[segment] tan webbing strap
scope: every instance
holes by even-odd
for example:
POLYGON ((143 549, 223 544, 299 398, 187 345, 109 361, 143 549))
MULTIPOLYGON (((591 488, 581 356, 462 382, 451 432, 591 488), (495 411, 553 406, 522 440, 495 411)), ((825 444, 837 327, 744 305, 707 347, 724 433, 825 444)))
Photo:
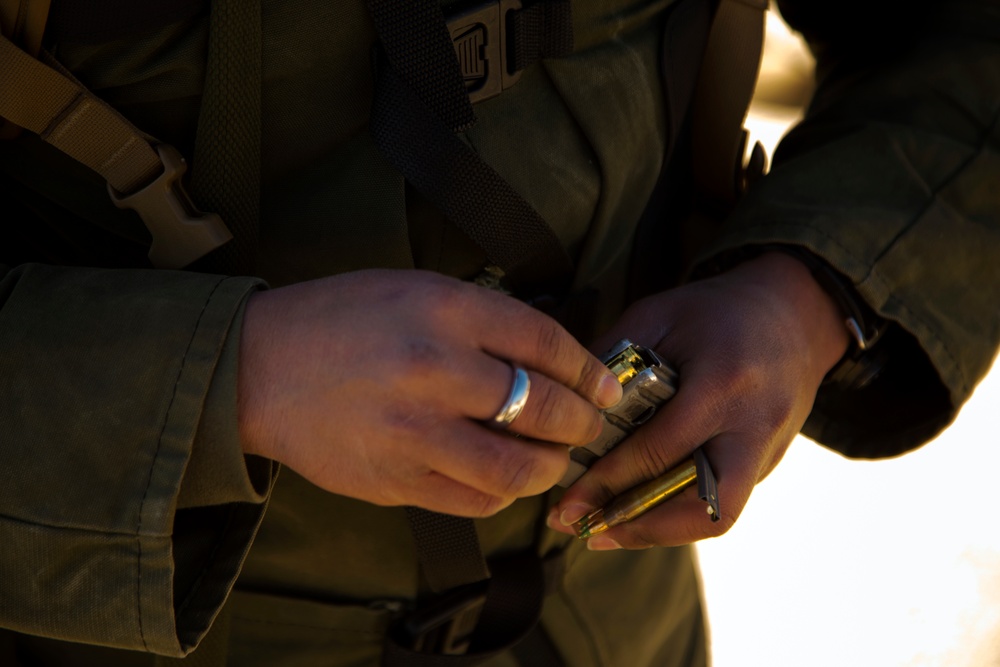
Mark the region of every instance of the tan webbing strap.
POLYGON ((735 201, 745 186, 743 155, 745 149, 746 133, 742 128, 759 70, 764 35, 767 0, 720 0, 710 31, 693 103, 692 127, 694 154, 694 173, 697 184, 710 205, 726 209, 735 201))
MULTIPOLYGON (((0 34, 5 36, 29 54, 35 57, 39 53, 50 7, 50 0, 0 0, 0 34)), ((17 137, 21 130, 17 125, 0 120, 0 141, 6 141, 17 137)))
POLYGON ((21 50, 6 38, 0 38, 0 88, 4 93, 0 98, 0 116, 41 136, 43 140, 99 173, 119 193, 131 193, 140 186, 151 181, 163 168, 156 151, 124 118, 74 81, 21 50))
POLYGON ((232 238, 219 217, 198 212, 183 191, 180 180, 187 166, 177 152, 169 146, 155 144, 117 112, 91 93, 55 62, 45 63, 32 57, 4 36, 0 38, 0 117, 39 135, 43 140, 101 175, 107 182, 112 199, 117 206, 136 210, 154 238, 148 257, 159 268, 182 268, 232 238))

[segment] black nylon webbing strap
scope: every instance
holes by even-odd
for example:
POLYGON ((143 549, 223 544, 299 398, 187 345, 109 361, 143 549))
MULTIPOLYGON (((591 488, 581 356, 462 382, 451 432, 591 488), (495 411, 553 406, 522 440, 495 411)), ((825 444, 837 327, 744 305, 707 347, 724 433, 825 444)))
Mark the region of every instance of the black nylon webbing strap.
POLYGON ((415 188, 484 250, 490 262, 501 268, 514 286, 525 285, 561 292, 572 278, 573 266, 564 246, 543 218, 507 182, 454 133, 474 121, 457 58, 440 9, 434 0, 414 0, 402 3, 391 0, 367 0, 385 53, 379 59, 370 130, 377 146, 415 188))
MULTIPOLYGON (((515 645, 530 634, 538 623, 546 589, 545 574, 542 560, 533 554, 525 554, 495 563, 479 625, 468 653, 461 655, 443 655, 417 652, 396 642, 391 634, 387 636, 381 663, 382 667, 471 667, 479 665, 515 645)), ((548 667, 559 667, 562 661, 544 663, 548 667)))
POLYGON ((542 59, 567 55, 572 52, 573 42, 571 0, 550 0, 546 2, 539 2, 520 10, 511 12, 508 27, 511 46, 508 67, 511 71, 519 71, 542 59))
POLYGON ((454 54, 454 47, 438 2, 429 0, 409 0, 402 2, 391 0, 368 0, 368 4, 382 47, 391 66, 417 97, 421 99, 432 114, 454 132, 465 130, 476 121, 466 90, 460 66, 454 54))
MULTIPOLYGON (((42 39, 45 33, 50 14, 50 0, 0 0, 0 32, 15 45, 33 57, 37 57, 41 48, 42 39)), ((0 117, 0 141, 12 140, 20 135, 21 127, 0 117)), ((9 91, 4 92, 8 95, 13 94, 9 91)))
POLYGON ((498 561, 492 565, 493 574, 487 594, 487 602, 480 620, 481 631, 476 633, 470 652, 474 654, 495 652, 505 649, 519 641, 538 623, 545 595, 546 585, 542 560, 532 552, 498 561))
POLYGON ((259 0, 214 0, 211 8, 209 48, 204 91, 198 122, 192 170, 192 189, 195 200, 202 209, 218 212, 233 234, 233 240, 209 255, 196 268, 234 275, 251 275, 254 269, 259 229, 261 146, 260 92, 261 82, 261 8, 259 0))
POLYGON ((449 131, 399 78, 393 68, 383 67, 380 71, 376 88, 371 130, 376 143, 413 186, 481 247, 491 262, 501 268, 515 283, 551 285, 567 282, 572 275, 572 262, 558 238, 537 212, 498 174, 455 134, 449 131))
MULTIPOLYGON (((572 263, 561 242, 541 216, 512 187, 455 134, 475 122, 451 36, 437 0, 367 0, 381 43, 370 127, 375 143, 412 185, 484 250, 488 258, 511 278, 513 283, 562 291, 572 278, 572 263)), ((422 667, 478 664, 514 644, 537 624, 544 595, 544 575, 540 559, 533 556, 513 566, 499 564, 491 576, 482 555, 472 521, 412 508, 406 509, 417 546, 417 554, 424 575, 433 591, 458 593, 460 609, 467 590, 475 598, 478 583, 490 578, 487 590, 475 630, 467 653, 460 655, 423 652, 398 642, 398 634, 388 633, 382 663, 384 667, 422 667)), ((539 58, 548 52, 542 46, 532 47, 539 58)), ((553 29, 541 27, 538 42, 553 29)), ((535 13, 536 21, 548 15, 535 13)))
POLYGON ((406 513, 415 541, 418 561, 431 589, 439 593, 462 585, 481 581, 489 578, 490 572, 481 551, 473 520, 434 512, 414 507, 406 507, 406 513))

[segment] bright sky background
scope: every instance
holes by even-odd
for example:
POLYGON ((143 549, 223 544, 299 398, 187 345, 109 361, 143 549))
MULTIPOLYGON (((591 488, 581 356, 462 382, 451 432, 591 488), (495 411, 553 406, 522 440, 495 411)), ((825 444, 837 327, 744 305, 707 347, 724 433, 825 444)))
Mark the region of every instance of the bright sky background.
POLYGON ((1000 494, 995 483, 1000 459, 1000 363, 976 391, 956 422, 933 442, 901 458, 877 462, 849 461, 800 436, 777 469, 757 488, 737 525, 724 537, 699 544, 716 667, 1000 667, 1000 494))
MULTIPOLYGON (((726 536, 699 544, 715 667, 1000 667, 1000 491, 997 486, 1000 458, 1000 372, 999 362, 949 429, 931 443, 905 457, 879 462, 849 461, 801 437, 794 442, 782 463, 756 490, 737 525, 726 536)), ((748 124, 753 137, 772 147, 795 116, 794 110, 756 108, 748 124)), ((797 47, 774 18, 768 24, 768 54, 763 71, 770 74, 797 47)))

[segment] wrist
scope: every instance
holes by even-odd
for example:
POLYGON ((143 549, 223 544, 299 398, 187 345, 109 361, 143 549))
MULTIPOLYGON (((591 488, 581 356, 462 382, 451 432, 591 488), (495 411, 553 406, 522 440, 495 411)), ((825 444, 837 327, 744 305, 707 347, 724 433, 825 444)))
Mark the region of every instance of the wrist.
POLYGON ((873 348, 888 328, 889 323, 874 312, 858 295, 850 282, 821 259, 806 249, 790 245, 764 246, 768 250, 786 254, 798 260, 808 268, 815 282, 836 302, 845 327, 850 336, 850 345, 845 353, 825 377, 824 384, 835 384, 845 389, 860 389, 872 381, 880 372, 886 360, 884 345, 873 352, 873 348))
POLYGON ((816 278, 810 267, 800 259, 790 254, 765 248, 763 253, 744 262, 737 269, 751 270, 765 283, 767 290, 780 299, 790 316, 784 325, 798 332, 808 353, 808 365, 822 377, 838 364, 851 347, 852 339, 841 308, 837 300, 816 278))
POLYGON ((237 420, 239 436, 243 453, 275 459, 268 446, 268 440, 261 435, 267 430, 262 427, 262 417, 267 399, 263 394, 269 385, 262 368, 266 352, 266 342, 270 337, 266 331, 267 313, 263 312, 267 310, 269 293, 260 292, 250 296, 245 308, 238 355, 237 388, 237 420))
POLYGON ((704 277, 713 273, 718 274, 753 262, 766 256, 785 256, 789 260, 800 264, 799 277, 804 266, 810 278, 795 281, 813 288, 818 288, 827 296, 826 303, 836 304, 839 326, 833 326, 847 332, 849 344, 844 352, 827 371, 822 383, 848 390, 862 389, 875 379, 888 361, 888 352, 885 346, 876 344, 890 327, 890 323, 878 315, 857 293, 852 283, 836 271, 821 258, 803 246, 776 243, 746 246, 723 253, 703 264, 694 273, 694 277, 704 277))

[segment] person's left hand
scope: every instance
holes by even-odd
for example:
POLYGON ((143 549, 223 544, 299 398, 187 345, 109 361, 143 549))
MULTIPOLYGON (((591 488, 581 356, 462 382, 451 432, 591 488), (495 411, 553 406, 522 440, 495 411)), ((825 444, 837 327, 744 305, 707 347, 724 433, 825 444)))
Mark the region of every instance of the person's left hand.
POLYGON ((570 524, 638 483, 654 478, 687 458, 701 444, 716 474, 722 519, 711 522, 693 487, 637 519, 589 539, 588 546, 594 550, 677 545, 723 534, 735 523, 756 484, 774 468, 806 420, 823 377, 845 352, 849 337, 837 304, 815 281, 807 267, 789 255, 766 253, 725 273, 644 299, 629 308, 614 328, 591 348, 601 353, 622 337, 655 350, 679 373, 678 393, 646 424, 592 466, 566 493, 549 515, 549 527, 573 535, 570 524))

